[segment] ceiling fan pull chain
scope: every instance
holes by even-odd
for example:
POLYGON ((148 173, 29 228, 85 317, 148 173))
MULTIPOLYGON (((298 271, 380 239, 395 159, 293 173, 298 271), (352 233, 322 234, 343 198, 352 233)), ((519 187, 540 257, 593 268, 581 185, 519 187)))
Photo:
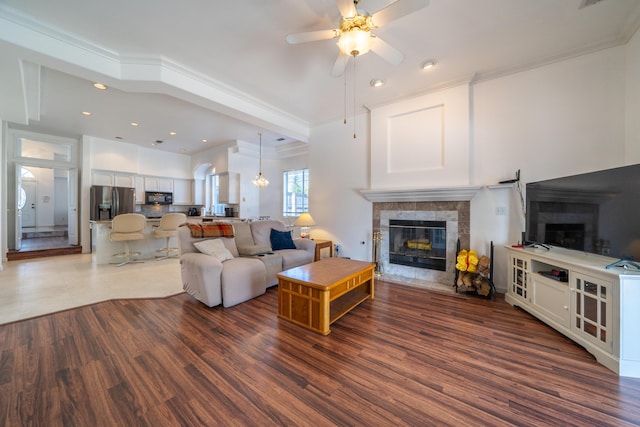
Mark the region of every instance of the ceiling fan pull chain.
POLYGON ((354 54, 353 69, 353 93, 354 97, 353 104, 354 102, 353 109, 353 117, 354 131, 353 138, 356 139, 356 59, 357 55, 354 54))
MULTIPOLYGON (((343 122, 346 126, 347 122, 347 75, 346 71, 343 75, 344 79, 344 120, 343 122)), ((345 62, 348 58, 348 56, 345 56, 345 62)), ((346 69, 346 65, 345 63, 345 67, 346 69)))

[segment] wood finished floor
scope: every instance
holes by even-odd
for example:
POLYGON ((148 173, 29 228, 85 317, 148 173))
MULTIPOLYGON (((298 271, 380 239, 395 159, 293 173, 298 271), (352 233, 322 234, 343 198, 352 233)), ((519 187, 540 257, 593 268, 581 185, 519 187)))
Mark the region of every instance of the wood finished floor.
POLYGON ((489 426, 513 425, 522 426, 628 426, 640 424, 640 379, 622 378, 600 365, 586 351, 526 313, 505 303, 499 294, 494 301, 446 294, 378 281, 375 300, 364 303, 332 325, 332 333, 325 337, 305 330, 277 318, 277 291, 273 287, 263 296, 231 308, 208 308, 185 294, 163 299, 115 300, 0 326, 0 425, 93 426, 237 425, 342 426, 424 425, 489 426))

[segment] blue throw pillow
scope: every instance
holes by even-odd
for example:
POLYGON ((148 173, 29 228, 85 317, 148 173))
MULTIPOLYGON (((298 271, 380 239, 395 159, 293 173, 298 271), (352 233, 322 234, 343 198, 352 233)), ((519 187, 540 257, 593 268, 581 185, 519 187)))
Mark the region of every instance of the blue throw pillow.
POLYGON ((296 249, 296 247, 291 236, 291 231, 279 231, 271 228, 270 237, 271 244, 272 250, 291 249, 296 249))

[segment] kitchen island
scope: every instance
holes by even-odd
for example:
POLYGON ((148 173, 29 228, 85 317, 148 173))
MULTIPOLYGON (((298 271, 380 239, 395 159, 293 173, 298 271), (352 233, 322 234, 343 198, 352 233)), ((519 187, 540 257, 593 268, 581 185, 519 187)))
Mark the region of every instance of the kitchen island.
MULTIPOLYGON (((90 224, 92 241, 91 241, 92 261, 96 264, 117 264, 121 262, 121 259, 113 257, 113 254, 124 252, 124 242, 113 242, 110 240, 111 226, 111 221, 91 221, 90 224)), ((164 247, 166 243, 164 238, 161 239, 153 237, 153 225, 160 225, 160 219, 148 219, 145 227, 143 231, 144 239, 129 242, 131 252, 140 252, 141 254, 135 258, 141 260, 154 259, 156 255, 160 255, 155 251, 164 247)), ((175 247, 178 242, 174 239, 170 239, 171 246, 175 247)))

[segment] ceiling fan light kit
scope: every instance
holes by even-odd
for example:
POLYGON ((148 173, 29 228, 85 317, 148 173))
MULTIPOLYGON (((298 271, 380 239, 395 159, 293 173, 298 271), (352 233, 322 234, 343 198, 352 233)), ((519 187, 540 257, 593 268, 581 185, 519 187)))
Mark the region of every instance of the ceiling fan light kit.
POLYGON ((343 19, 340 25, 340 37, 337 43, 341 51, 345 54, 353 56, 363 55, 369 52, 371 45, 371 35, 370 30, 376 27, 371 23, 371 17, 357 14, 353 17, 347 17, 343 19))
POLYGON ((354 56, 363 55, 369 52, 371 47, 371 43, 370 41, 371 37, 369 32, 358 28, 354 28, 351 30, 342 34, 337 44, 342 52, 348 55, 354 56))

